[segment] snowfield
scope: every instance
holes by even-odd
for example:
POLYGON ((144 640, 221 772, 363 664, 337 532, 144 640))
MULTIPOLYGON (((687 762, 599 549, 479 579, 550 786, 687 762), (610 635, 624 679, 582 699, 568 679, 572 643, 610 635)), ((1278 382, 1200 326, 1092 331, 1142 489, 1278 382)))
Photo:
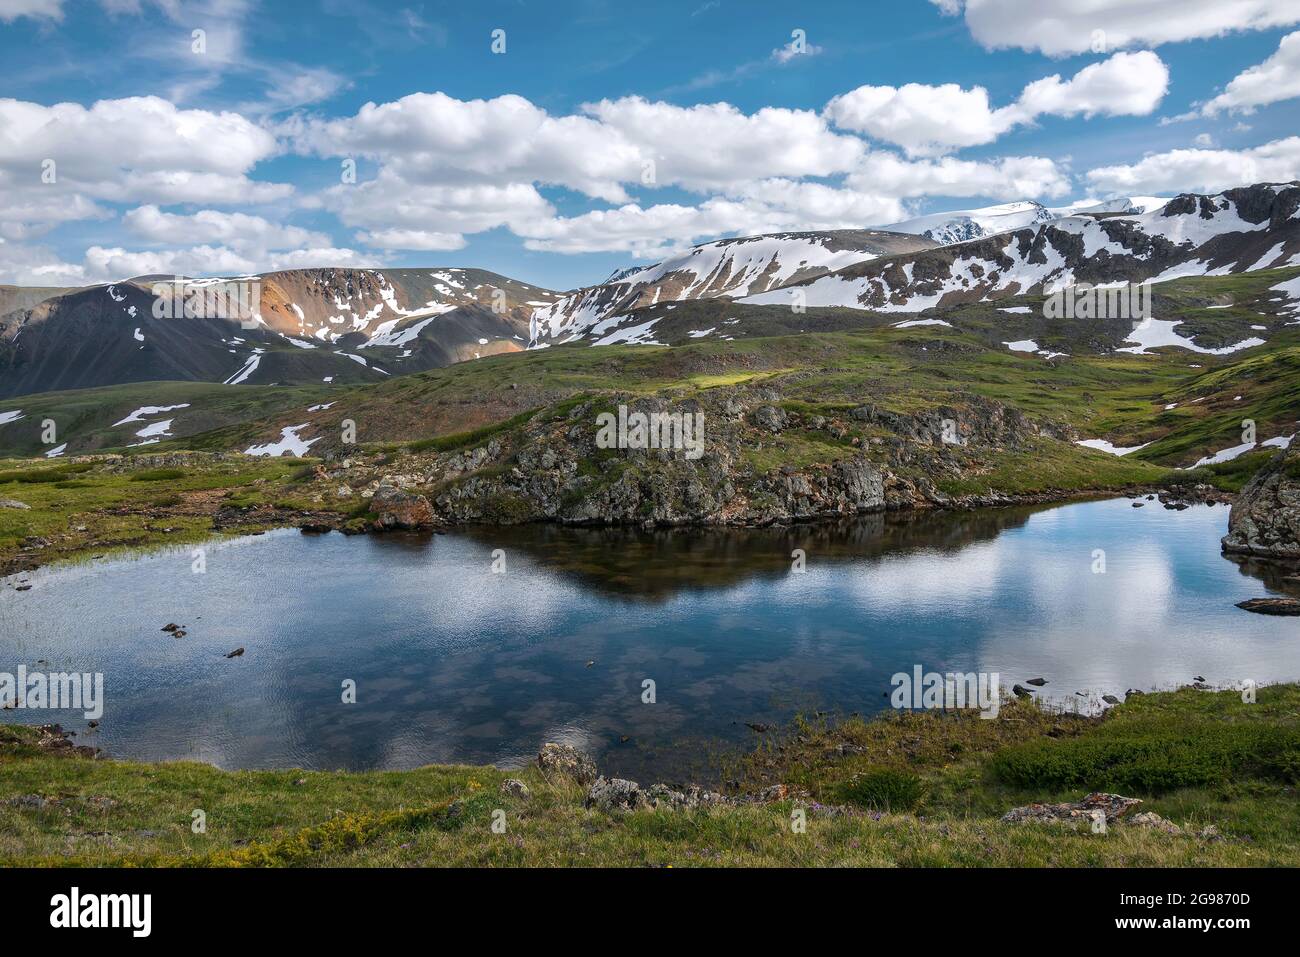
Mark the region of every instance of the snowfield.
POLYGON ((144 418, 181 409, 189 408, 189 402, 168 406, 145 406, 137 409, 124 418, 114 423, 112 427, 117 427, 134 422, 141 422, 144 418))
POLYGON ((1085 440, 1078 440, 1075 444, 1119 456, 1127 455, 1146 447, 1150 443, 1129 447, 1119 447, 1104 439, 1089 439, 1085 440))
POLYGON ((1253 337, 1242 340, 1230 346, 1219 348, 1207 348, 1196 345, 1194 341, 1179 334, 1173 330, 1180 322, 1176 320, 1161 320, 1150 318, 1139 322, 1126 341, 1136 343, 1131 346, 1121 347, 1116 351, 1135 354, 1147 354, 1150 350, 1166 346, 1177 346, 1197 353, 1217 355, 1224 355, 1265 344, 1265 340, 1253 337))
POLYGON ((250 446, 244 454, 255 456, 280 457, 286 454, 297 457, 303 457, 311 445, 319 440, 319 437, 305 440, 298 435, 299 431, 307 427, 310 423, 304 423, 299 425, 282 428, 280 441, 263 445, 250 446))
POLYGON ((1002 343, 1012 351, 1030 353, 1034 353, 1039 351, 1039 345, 1033 340, 1018 340, 1020 341, 1006 342, 1002 343))
MULTIPOLYGON (((1243 444, 1231 447, 1200 459, 1191 468, 1231 461, 1246 453, 1256 449, 1256 443, 1243 443, 1243 444)), ((1257 444, 1260 447, 1288 448, 1295 435, 1274 437, 1257 444)))

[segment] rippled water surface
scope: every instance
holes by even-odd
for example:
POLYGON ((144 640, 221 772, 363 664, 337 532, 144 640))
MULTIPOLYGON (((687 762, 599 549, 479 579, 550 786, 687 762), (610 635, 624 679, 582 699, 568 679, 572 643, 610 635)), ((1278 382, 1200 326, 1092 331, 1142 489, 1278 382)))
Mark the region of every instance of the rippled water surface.
POLYGON ((636 777, 698 772, 720 748, 742 746, 754 736, 745 723, 772 723, 814 709, 869 712, 886 706, 890 675, 914 668, 1000 672, 1005 686, 1041 674, 1057 699, 1186 682, 1199 675, 1215 683, 1300 679, 1300 620, 1252 615, 1233 606, 1240 599, 1282 593, 1281 569, 1228 561, 1218 552, 1228 510, 1201 506, 1178 513, 1121 499, 1056 507, 909 518, 874 516, 852 524, 772 530, 643 532, 524 527, 421 537, 349 537, 284 531, 207 545, 205 574, 193 574, 190 549, 34 572, 28 592, 0 582, 0 669, 103 671, 107 703, 97 730, 71 712, 6 711, 0 721, 61 722, 116 757, 201 760, 227 767, 401 768, 436 762, 519 764, 547 740, 566 740, 598 753, 603 769, 636 777), (343 680, 357 682, 357 704, 340 703, 343 680), (792 550, 806 551, 806 574, 790 573, 792 550), (641 702, 646 678, 656 682, 657 703, 641 702), (181 640, 159 631, 171 621, 187 627, 181 640), (505 552, 505 574, 492 573, 494 548, 505 552), (1105 552, 1106 573, 1093 573, 1097 549, 1105 552))

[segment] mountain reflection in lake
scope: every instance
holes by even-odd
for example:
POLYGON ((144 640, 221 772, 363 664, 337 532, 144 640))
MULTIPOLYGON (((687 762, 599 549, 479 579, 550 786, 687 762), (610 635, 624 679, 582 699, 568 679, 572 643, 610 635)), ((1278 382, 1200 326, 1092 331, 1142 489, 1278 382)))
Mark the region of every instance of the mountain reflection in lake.
POLYGON ((30 592, 0 583, 0 669, 103 671, 107 702, 98 730, 68 712, 7 711, 3 721, 59 721, 114 756, 142 759, 199 759, 225 767, 402 768, 435 762, 519 764, 546 740, 562 740, 591 750, 605 771, 642 779, 702 776, 719 748, 745 746, 754 736, 744 723, 774 723, 813 709, 868 713, 886 707, 891 674, 912 669, 1000 672, 1004 687, 1039 674, 1057 699, 1181 683, 1201 674, 1214 683, 1300 678, 1300 624, 1239 611, 1233 603, 1288 587, 1275 565, 1227 561, 1218 553, 1228 509, 1199 506, 1178 513, 1121 499, 1056 507, 913 516, 869 516, 853 523, 756 530, 598 530, 540 526, 467 530, 439 536, 346 537, 285 531, 207 545, 206 574, 192 574, 190 549, 34 572, 30 592), (345 679, 357 682, 357 704, 340 702, 345 679), (642 681, 656 681, 657 703, 642 704, 642 681), (806 553, 806 573, 791 573, 793 550, 806 553), (492 550, 505 550, 505 573, 492 573, 492 550), (187 626, 180 640, 159 631, 169 621, 187 626), (1097 548, 1105 551, 1106 573, 1092 573, 1097 548))

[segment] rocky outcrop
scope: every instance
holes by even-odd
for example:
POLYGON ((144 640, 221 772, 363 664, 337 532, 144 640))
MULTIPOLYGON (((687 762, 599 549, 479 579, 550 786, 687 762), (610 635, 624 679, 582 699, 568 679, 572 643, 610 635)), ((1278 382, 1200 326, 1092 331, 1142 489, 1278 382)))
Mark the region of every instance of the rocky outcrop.
POLYGON ((404 491, 393 486, 381 485, 371 497, 371 511, 374 516, 370 524, 374 530, 415 529, 428 527, 434 524, 434 513, 431 503, 424 495, 404 491))
MULTIPOLYGON (((964 505, 940 491, 935 481, 979 474, 990 457, 1009 450, 1028 450, 1041 438, 1072 439, 1069 428, 1033 421, 1017 410, 975 395, 960 396, 961 403, 907 413, 868 404, 826 415, 787 407, 778 388, 767 385, 757 388, 716 389, 683 399, 637 396, 605 396, 578 404, 561 416, 538 416, 516 432, 496 436, 476 447, 442 455, 429 466, 408 464, 403 471, 421 473, 439 517, 449 523, 553 521, 570 524, 707 525, 761 525, 830 518, 845 518, 888 509, 964 505), (602 414, 626 421, 639 415, 662 423, 691 416, 701 426, 693 441, 610 445, 596 425, 602 414)), ((973 506, 1010 504, 1011 498, 991 492, 971 497, 973 506)))
POLYGON ((1300 559, 1300 443, 1278 454, 1247 483, 1233 505, 1229 516, 1228 533, 1221 541, 1224 552, 1276 558, 1300 559))
POLYGON ((634 524, 667 526, 691 524, 760 524, 817 517, 846 516, 884 509, 884 470, 846 442, 823 463, 802 468, 765 469, 763 459, 785 457, 778 435, 797 417, 775 404, 781 396, 771 389, 743 395, 730 393, 678 401, 633 396, 589 401, 572 410, 564 419, 532 423, 510 442, 495 439, 480 447, 446 456, 438 465, 441 489, 434 501, 437 511, 453 522, 557 521, 572 524, 634 524), (641 415, 652 421, 677 422, 688 416, 698 429, 690 435, 666 428, 664 442, 647 447, 632 440, 612 448, 598 440, 597 420, 604 412, 614 416, 621 407, 625 418, 641 415))

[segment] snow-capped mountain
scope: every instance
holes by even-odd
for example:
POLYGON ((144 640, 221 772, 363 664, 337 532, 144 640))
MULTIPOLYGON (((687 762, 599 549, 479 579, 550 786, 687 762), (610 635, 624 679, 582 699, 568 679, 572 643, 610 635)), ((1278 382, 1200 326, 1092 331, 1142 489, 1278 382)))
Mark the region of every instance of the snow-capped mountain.
POLYGON ((1300 264, 1300 183, 1259 185, 1229 190, 1214 196, 1182 194, 1150 213, 1101 217, 1081 215, 1050 219, 1030 226, 932 250, 862 264, 739 300, 749 304, 789 304, 796 287, 807 306, 840 306, 881 311, 920 311, 928 308, 1056 289, 1082 282, 1160 281, 1190 275, 1214 275, 1300 264))
POLYGON ((0 316, 0 395, 164 379, 227 382, 234 384, 366 381, 526 347, 533 310, 551 305, 560 295, 480 269, 301 269, 256 276, 186 281, 179 296, 222 282, 257 284, 257 312, 242 323, 236 318, 155 318, 155 285, 174 288, 169 277, 147 277, 70 291, 0 316))
POLYGON ((1020 229, 1067 216, 1077 215, 1134 214, 1154 211, 1169 201, 1165 198, 1151 197, 1126 197, 1102 201, 1087 199, 1062 207, 1049 208, 1035 201, 1020 201, 973 209, 942 212, 918 217, 884 227, 891 231, 921 235, 943 245, 970 241, 1003 232, 1020 229))
POLYGON ((921 235, 943 245, 967 241, 998 233, 1021 228, 1056 218, 1055 214, 1039 203, 1032 201, 1021 201, 974 209, 943 212, 918 217, 884 227, 891 231, 921 235))
POLYGON ((767 323, 765 334, 788 334, 771 316, 749 306, 802 305, 904 313, 1048 290, 1082 282, 1115 284, 1300 265, 1300 183, 1247 186, 1211 196, 1184 194, 1171 200, 1137 197, 1051 209, 1027 202, 943 215, 929 229, 967 217, 966 228, 995 231, 947 245, 922 235, 876 230, 785 233, 708 242, 652 266, 620 270, 605 283, 562 294, 477 269, 305 269, 238 278, 259 283, 260 299, 255 320, 154 318, 156 276, 67 291, 12 291, 8 300, 27 304, 0 317, 0 396, 152 380, 190 380, 244 384, 372 381, 493 354, 579 339, 594 344, 657 342, 662 329, 686 322, 683 303, 725 299, 725 308, 697 313, 700 322, 678 330, 678 336, 732 338, 746 322, 767 323))
POLYGON ((532 335, 533 340, 555 339, 578 333, 614 315, 642 306, 693 299, 746 296, 888 255, 931 248, 936 244, 926 238, 877 230, 838 230, 821 232, 783 233, 714 241, 692 247, 684 253, 654 265, 616 272, 606 283, 575 291, 533 312, 532 335))
POLYGON ((1084 199, 1063 207, 1054 207, 1049 210, 1057 217, 1086 214, 1102 215, 1109 214, 1139 214, 1157 211, 1169 202, 1169 197, 1132 196, 1100 201, 1093 199, 1084 199))

